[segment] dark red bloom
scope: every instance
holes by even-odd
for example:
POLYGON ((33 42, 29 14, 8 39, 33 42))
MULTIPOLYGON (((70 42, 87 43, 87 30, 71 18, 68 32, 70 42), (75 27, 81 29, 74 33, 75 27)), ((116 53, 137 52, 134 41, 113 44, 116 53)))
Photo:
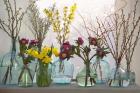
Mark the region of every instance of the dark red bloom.
POLYGON ((67 42, 63 43, 63 45, 61 46, 61 50, 62 52, 67 51, 69 51, 71 48, 71 44, 70 46, 69 42, 67 42))
POLYGON ((105 50, 101 48, 97 48, 96 52, 97 56, 103 58, 107 53, 108 52, 104 51, 105 50))
POLYGON ((19 40, 19 43, 23 45, 24 45, 28 44, 29 40, 24 38, 23 38, 19 40))
POLYGON ((37 45, 38 43, 38 41, 36 40, 31 40, 30 43, 30 45, 37 45))
POLYGON ((66 43, 63 43, 60 49, 59 59, 60 58, 62 60, 67 59, 65 58, 69 59, 72 53, 71 50, 72 52, 72 47, 69 42, 64 42, 66 43))
POLYGON ((78 37, 77 43, 79 44, 77 45, 82 45, 84 42, 82 38, 80 37, 78 37))
POLYGON ((90 45, 98 46, 97 45, 97 38, 91 37, 89 37, 89 41, 90 45))

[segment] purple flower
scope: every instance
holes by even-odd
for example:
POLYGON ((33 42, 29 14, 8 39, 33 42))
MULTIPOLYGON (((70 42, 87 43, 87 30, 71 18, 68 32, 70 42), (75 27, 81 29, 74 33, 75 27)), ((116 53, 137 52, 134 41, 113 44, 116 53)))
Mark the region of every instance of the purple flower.
POLYGON ((31 40, 30 43, 30 45, 37 45, 38 43, 38 41, 36 40, 31 40))
POLYGON ((78 37, 77 43, 79 44, 77 45, 82 45, 84 42, 82 38, 80 37, 78 37))

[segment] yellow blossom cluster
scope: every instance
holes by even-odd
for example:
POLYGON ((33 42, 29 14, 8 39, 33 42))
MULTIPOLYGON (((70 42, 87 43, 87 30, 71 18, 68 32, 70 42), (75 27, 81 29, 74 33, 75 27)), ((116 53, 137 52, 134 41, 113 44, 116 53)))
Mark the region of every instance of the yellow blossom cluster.
POLYGON ((52 59, 51 57, 53 53, 56 57, 59 56, 59 53, 57 48, 43 47, 45 48, 42 48, 41 52, 36 51, 38 50, 32 49, 27 50, 27 54, 29 54, 29 55, 34 57, 40 60, 45 63, 49 63, 53 60, 52 59), (51 55, 49 54, 52 53, 51 55))
POLYGON ((58 9, 54 10, 44 9, 44 12, 51 22, 52 24, 53 31, 57 33, 57 39, 59 44, 62 44, 68 37, 69 32, 70 34, 70 27, 72 20, 73 22, 75 12, 77 7, 75 3, 74 5, 72 5, 69 9, 66 5, 63 9, 63 15, 60 15, 60 11, 58 9))

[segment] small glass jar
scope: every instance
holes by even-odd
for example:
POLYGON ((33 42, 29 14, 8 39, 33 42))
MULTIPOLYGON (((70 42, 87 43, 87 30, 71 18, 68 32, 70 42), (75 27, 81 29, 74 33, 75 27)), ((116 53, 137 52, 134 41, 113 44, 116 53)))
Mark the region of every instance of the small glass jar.
POLYGON ((58 58, 56 58, 53 63, 52 66, 52 72, 53 74, 52 75, 53 83, 62 84, 70 84, 73 77, 74 67, 74 66, 70 61, 66 60, 66 59, 62 61, 58 58))
POLYGON ((84 66, 81 70, 77 75, 76 77, 77 83, 79 86, 84 87, 90 87, 95 85, 96 81, 95 82, 96 74, 95 69, 93 68, 91 64, 90 65, 89 67, 88 65, 89 68, 86 67, 88 66, 84 65, 84 66), (90 69, 88 70, 88 74, 87 72, 87 69, 90 69))
POLYGON ((11 52, 10 52, 5 55, 1 58, 0 67, 0 80, 1 84, 8 85, 6 84, 11 85, 11 84, 14 85, 18 84, 18 79, 22 65, 22 64, 19 63, 23 60, 20 60, 20 57, 15 53, 17 52, 13 51, 11 52))
POLYGON ((112 69, 109 80, 108 81, 108 85, 111 87, 128 87, 130 82, 130 81, 127 76, 127 72, 122 68, 119 66, 120 67, 115 67, 117 68, 112 69))
POLYGON ((18 81, 18 86, 23 87, 29 87, 33 86, 33 79, 32 75, 34 74, 32 70, 30 69, 29 68, 27 65, 28 64, 24 65, 19 76, 18 81))
POLYGON ((51 65, 49 63, 45 64, 44 63, 39 61, 39 66, 36 73, 36 83, 38 87, 46 87, 50 86, 50 85, 52 81, 51 76, 52 70, 51 69, 51 65))
POLYGON ((96 80, 96 84, 104 84, 108 81, 110 73, 110 66, 106 58, 100 59, 101 58, 97 58, 95 57, 92 61, 93 66, 95 70, 95 72, 97 76, 95 79, 96 80))

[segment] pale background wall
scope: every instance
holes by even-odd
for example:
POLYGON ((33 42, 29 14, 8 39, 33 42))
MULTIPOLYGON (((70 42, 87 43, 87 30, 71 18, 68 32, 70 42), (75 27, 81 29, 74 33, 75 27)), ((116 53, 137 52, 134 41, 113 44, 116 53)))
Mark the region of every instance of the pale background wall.
MULTIPOLYGON (((63 0, 59 0, 61 1, 56 3, 59 5, 57 6, 61 8, 64 5, 72 5, 73 1, 77 3, 78 5, 78 12, 80 12, 88 21, 91 17, 93 21, 94 20, 95 16, 100 16, 102 18, 106 16, 106 14, 110 13, 110 12, 114 11, 113 4, 111 1, 111 0, 77 0, 67 0, 64 2, 63 0), (111 6, 107 5, 110 4, 111 4, 111 6), (110 9, 112 10, 109 10, 110 9), (102 12, 99 12, 100 11, 102 12)), ((139 69, 140 63, 140 61, 139 63, 140 57, 139 58, 140 48, 140 41, 138 45, 138 46, 135 52, 133 61, 132 66, 134 68, 132 68, 136 73, 136 81, 140 86, 140 72, 139 74, 140 68, 139 69)), ((2 55, 9 51, 10 45, 9 37, 2 31, 0 29, 0 55, 2 55)), ((23 37, 28 37, 33 38, 32 35, 29 30, 27 26, 28 24, 28 20, 27 15, 24 19, 23 26, 22 24, 21 34, 19 34, 23 37)), ((50 31, 46 36, 48 37, 44 40, 44 44, 49 44, 53 43, 57 45, 57 41, 53 38, 54 34, 50 31)), ((75 20, 73 24, 77 27, 82 35, 83 36, 87 35, 86 34, 83 30, 79 25, 80 25, 82 21, 81 20, 76 13, 76 22, 75 20)), ((125 0, 127 1, 127 5, 125 13, 126 12, 131 11, 134 5, 134 1, 136 0, 125 0)), ((76 59, 77 62, 76 62, 72 60, 75 66, 75 72, 74 76, 76 74, 81 66, 83 66, 83 64, 79 61, 81 61, 80 59, 76 59)), ((4 12, 5 7, 3 6, 3 2, 4 1, 0 0, 0 17, 2 18, 6 18, 5 11, 4 12)), ((18 6, 22 7, 23 9, 27 6, 28 0, 17 0, 18 6)), ((116 8, 114 9, 116 9, 123 6, 124 4, 123 0, 118 0, 115 2, 116 8)), ((72 36, 73 37, 69 39, 71 40, 75 40, 79 32, 74 31, 74 29, 72 29, 72 32, 70 36, 72 36)), ((140 15, 140 2, 139 2, 137 15, 140 15)), ((110 57, 109 59, 110 63, 112 60, 110 57)), ((111 64, 113 64, 112 62, 111 64)), ((47 5, 46 6, 47 8, 47 5)))

